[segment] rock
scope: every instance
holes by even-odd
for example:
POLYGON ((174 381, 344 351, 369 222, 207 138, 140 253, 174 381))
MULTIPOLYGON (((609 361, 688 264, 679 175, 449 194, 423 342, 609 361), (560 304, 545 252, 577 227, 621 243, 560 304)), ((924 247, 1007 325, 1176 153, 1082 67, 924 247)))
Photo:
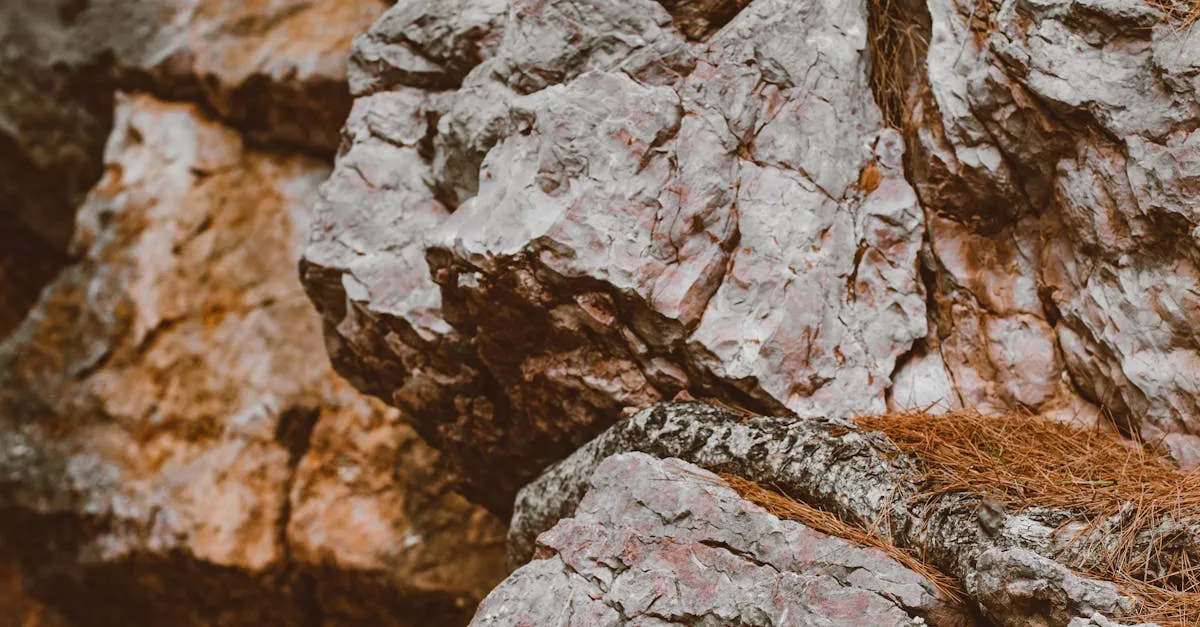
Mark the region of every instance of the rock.
POLYGON ((1030 551, 1016 548, 1004 549, 992 548, 980 554, 973 574, 979 602, 986 607, 1008 608, 1003 622, 1015 625, 1017 617, 1040 616, 1045 624, 1069 624, 1077 614, 1104 616, 1100 612, 1112 613, 1115 608, 1129 609, 1129 602, 1112 583, 1083 578, 1062 565, 1030 551))
POLYGON ((1152 442, 1172 440, 1164 446, 1186 464, 1191 456, 1179 440, 1200 433, 1199 345, 1190 330, 1200 321, 1195 295, 1200 261, 1194 200, 1198 195, 1196 162, 1200 44, 1182 34, 1151 4, 1134 1, 1015 0, 981 5, 932 0, 909 12, 897 32, 909 28, 930 45, 917 52, 909 85, 918 96, 906 125, 912 176, 930 223, 931 270, 939 287, 932 328, 949 373, 964 403, 1040 408, 1058 403, 1077 404, 1054 392, 1054 381, 1064 374, 1072 385, 1065 390, 1107 410, 1123 429, 1152 442))
MULTIPOLYGON (((1077 617, 1071 620, 1067 627, 1123 627, 1123 624, 1108 619, 1098 613, 1086 618, 1081 617, 1077 617)), ((1130 627, 1157 627, 1156 623, 1138 623, 1140 624, 1127 626, 1130 627)))
POLYGON ((344 132, 348 142, 324 191, 303 268, 306 288, 324 315, 335 366, 355 384, 402 409, 463 474, 467 496, 504 515, 516 490, 545 466, 613 423, 626 407, 642 407, 684 391, 730 399, 758 411, 791 411, 802 416, 845 416, 884 411, 895 367, 927 332, 923 289, 916 266, 926 228, 913 190, 903 179, 901 136, 885 129, 867 80, 865 8, 841 3, 760 0, 731 15, 744 2, 695 3, 462 0, 451 4, 416 2, 396 6, 355 46, 353 83, 360 95, 344 132))
POLYGON ((308 157, 253 150, 235 130, 206 118, 198 108, 141 95, 120 97, 102 179, 81 208, 72 247, 75 260, 45 290, 27 318, 0 346, 0 531, 19 550, 33 592, 80 625, 294 625, 407 624, 407 616, 421 611, 432 624, 462 624, 483 594, 503 576, 503 528, 492 517, 451 492, 453 478, 396 412, 364 398, 332 372, 320 335, 320 323, 294 274, 318 184, 330 172, 326 164, 308 157))
MULTIPOLYGON (((1108 544, 1120 540, 1121 516, 1093 527, 1075 512, 1035 508, 1007 513, 1001 509, 987 522, 978 517, 983 499, 962 492, 931 499, 920 488, 923 475, 917 464, 879 433, 861 431, 850 421, 816 419, 748 418, 701 403, 660 404, 621 421, 522 489, 516 501, 508 538, 510 566, 517 567, 537 558, 535 539, 582 506, 589 480, 605 459, 627 452, 643 452, 663 459, 676 457, 711 471, 729 473, 776 487, 792 497, 877 533, 897 547, 917 549, 929 563, 956 579, 986 617, 999 626, 1066 625, 1072 617, 1099 612, 1116 618, 1135 612, 1137 603, 1110 583, 1074 574, 1061 562, 1076 559, 1103 559, 1108 544), (1084 535, 1072 532, 1082 528, 1094 530, 1084 535)), ((1182 529, 1167 516, 1160 525, 1129 540, 1136 551, 1175 536, 1191 552, 1200 542, 1194 529, 1182 529)))
POLYGON ((757 412, 835 417, 934 406, 1063 412, 1100 424, 1102 414, 1191 463, 1179 436, 1199 434, 1200 347, 1193 338, 1200 224, 1194 218, 1198 48, 1142 1, 1018 0, 976 5, 945 0, 857 5, 810 2, 612 2, 459 0, 398 4, 355 44, 352 80, 359 99, 304 262, 305 283, 325 318, 335 365, 360 387, 402 409, 465 476, 467 495, 504 515, 508 496, 537 471, 614 422, 623 410, 688 393, 728 400, 757 412), (403 120, 403 137, 396 138, 383 120, 403 120), (875 101, 903 104, 885 119, 875 101), (895 56, 886 64, 868 63, 873 54, 895 56))
POLYGON ((575 512, 539 537, 536 559, 514 572, 483 601, 471 625, 577 624, 582 625, 668 624, 811 625, 914 625, 926 617, 953 614, 932 583, 876 549, 860 548, 795 522, 782 520, 743 499, 715 475, 677 459, 660 460, 642 453, 612 455, 597 467, 575 512))
POLYGON ((113 89, 148 89, 165 97, 199 101, 256 141, 285 144, 330 153, 339 145, 338 129, 351 105, 346 89, 345 56, 353 36, 367 27, 385 8, 385 0, 280 0, 175 2, 164 0, 13 0, 0 7, 0 80, 7 86, 0 96, 0 215, 13 214, 54 246, 64 249, 70 237, 71 218, 86 192, 101 175, 100 156, 113 118, 113 89))

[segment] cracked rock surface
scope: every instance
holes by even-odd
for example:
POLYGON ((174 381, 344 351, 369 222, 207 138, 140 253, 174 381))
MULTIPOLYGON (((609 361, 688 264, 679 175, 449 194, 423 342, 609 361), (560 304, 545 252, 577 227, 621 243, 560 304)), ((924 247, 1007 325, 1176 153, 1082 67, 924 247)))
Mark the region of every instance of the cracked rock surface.
MULTIPOLYGON (((541 535, 582 506, 591 479, 607 458, 636 451, 660 458, 678 458, 711 471, 729 473, 775 487, 798 500, 878 533, 894 546, 918 550, 923 560, 958 580, 970 600, 996 625, 1016 627, 1028 625, 1064 626, 1076 617, 1122 617, 1137 613, 1136 602, 1111 583, 1078 575, 1065 566, 1103 558, 1106 537, 1079 536, 1070 529, 1086 522, 1073 512, 1038 508, 1004 513, 988 528, 979 516, 980 500, 974 495, 953 493, 933 498, 919 490, 921 474, 915 463, 879 433, 861 431, 848 421, 815 419, 751 418, 701 403, 663 403, 623 420, 551 468, 519 492, 509 533, 509 559, 514 568, 536 558, 541 535)), ((1187 556, 1196 553, 1195 531, 1173 525, 1169 516, 1154 530, 1132 539, 1135 543, 1179 542, 1187 556)), ((1100 525, 1120 524, 1120 519, 1100 525)))
POLYGON ((464 476, 464 494, 503 515, 519 486, 633 408, 687 393, 729 401, 758 412, 834 418, 914 408, 1036 411, 1074 424, 1095 425, 1106 410, 1123 431, 1159 445, 1186 466, 1200 461, 1200 347, 1196 343, 1200 219, 1195 218, 1200 46, 1143 1, 1010 0, 962 4, 947 0, 833 3, 822 0, 701 3, 550 0, 417 0, 395 6, 355 43, 350 77, 357 96, 334 172, 324 187, 303 269, 306 288, 323 315, 335 366, 359 387, 401 409, 464 476))
POLYGON ((736 401, 753 408, 812 416, 843 416, 884 411, 893 371, 928 329, 917 264, 926 224, 914 190, 903 178, 901 134, 885 129, 867 78, 867 10, 864 4, 819 0, 704 3, 601 0, 416 0, 396 5, 355 43, 350 80, 358 95, 333 174, 324 187, 302 268, 307 289, 324 315, 334 363, 353 383, 399 407, 465 476, 464 493, 503 515, 521 484, 617 419, 624 407, 648 405, 686 390, 736 401))
POLYGON ((929 45, 910 58, 911 117, 904 122, 912 176, 928 218, 927 272, 936 288, 929 337, 899 377, 911 383, 893 396, 910 406, 938 399, 969 406, 1022 406, 1073 419, 1106 408, 1126 431, 1159 444, 1187 467, 1200 461, 1200 343, 1192 331, 1200 322, 1200 219, 1195 210, 1200 193, 1200 41, 1141 1, 1010 0, 976 3, 932 0, 906 4, 901 25, 929 45))
POLYGON ((951 613, 930 582, 877 550, 861 548, 794 522, 781 520, 742 498, 715 475, 678 459, 661 460, 639 452, 609 456, 597 467, 575 512, 541 535, 534 560, 518 569, 484 600, 470 625, 720 625, 905 626, 920 624, 913 618, 951 613))
POLYGON ((364 397, 332 372, 320 334, 320 323, 294 273, 318 186, 330 169, 319 159, 247 148, 242 135, 191 106, 139 95, 119 97, 114 129, 106 147, 103 176, 80 210, 71 249, 73 260, 43 292, 27 318, 0 344, 0 531, 24 564, 26 589, 81 627, 128 625, 295 625, 299 626, 453 624, 465 622, 476 602, 503 574, 503 528, 491 515, 451 492, 451 475, 396 411, 364 397))

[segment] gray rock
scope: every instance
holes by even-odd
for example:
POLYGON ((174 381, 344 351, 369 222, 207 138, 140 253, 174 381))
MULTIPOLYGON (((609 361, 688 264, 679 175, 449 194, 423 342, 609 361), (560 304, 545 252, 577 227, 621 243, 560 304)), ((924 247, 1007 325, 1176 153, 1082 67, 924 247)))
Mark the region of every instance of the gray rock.
POLYGON ((576 511, 539 537, 537 557, 516 571, 483 601, 471 625, 730 625, 915 625, 932 616, 942 620, 955 613, 929 582, 876 549, 859 548, 839 538, 828 536, 795 522, 782 520, 741 498, 717 476, 677 459, 660 460, 638 452, 611 456, 598 466, 576 511))
POLYGON ((645 406, 684 391, 733 399, 761 411, 791 411, 803 416, 845 416, 884 411, 894 370, 928 329, 917 260, 926 229, 915 194, 903 177, 901 135, 884 129, 866 79, 866 8, 848 3, 760 0, 744 8, 716 31, 683 18, 684 3, 535 1, 513 2, 500 21, 495 2, 464 2, 462 12, 414 3, 394 7, 356 49, 388 67, 359 63, 361 99, 346 128, 347 143, 324 195, 303 269, 309 292, 324 314, 335 363, 360 386, 406 410, 424 434, 457 461, 470 496, 505 514, 518 487, 619 417, 624 408, 645 406), (370 116, 427 123, 396 143, 371 130, 370 116), (431 50, 432 33, 444 33, 453 44, 431 50), (451 94, 432 92, 432 80, 441 88, 462 86, 451 94), (701 30, 705 44, 687 44, 701 30))
MULTIPOLYGON (((726 472, 778 487, 794 498, 876 531, 897 546, 919 548, 925 559, 957 579, 987 617, 1000 625, 1064 625, 1073 617, 1099 612, 1118 617, 1134 612, 1136 603, 1108 583, 1075 575, 1060 560, 1084 563, 1118 535, 1101 529, 1095 537, 1071 535, 1072 523, 1086 524, 1068 512, 1037 510, 994 514, 988 521, 979 519, 980 499, 956 493, 931 501, 918 488, 921 474, 915 464, 879 433, 857 431, 852 423, 837 420, 760 418, 749 419, 700 403, 675 403, 656 406, 623 420, 530 483, 518 495, 509 532, 509 566, 518 567, 535 556, 535 538, 579 508, 594 470, 612 455, 638 450, 661 458, 676 457, 711 471, 726 472)), ((1166 521, 1160 530, 1136 539, 1137 547, 1178 535, 1179 529, 1166 521)), ((1190 546, 1200 546, 1193 534, 1190 546)))

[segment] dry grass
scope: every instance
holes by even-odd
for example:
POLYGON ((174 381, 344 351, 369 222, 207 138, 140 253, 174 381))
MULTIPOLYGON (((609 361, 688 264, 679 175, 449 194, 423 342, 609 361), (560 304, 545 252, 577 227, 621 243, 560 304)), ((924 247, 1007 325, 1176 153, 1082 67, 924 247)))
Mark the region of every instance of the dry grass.
POLYGON ((1160 10, 1168 21, 1177 23, 1186 29, 1200 21, 1200 0, 1145 0, 1148 4, 1160 10))
POLYGON ((1200 566, 1193 542, 1178 542, 1180 535, 1163 534, 1147 546, 1140 546, 1136 539, 1168 520, 1178 525, 1200 524, 1200 473, 1187 473, 1141 446, 1108 433, 1085 431, 1025 413, 992 418, 968 411, 943 415, 903 414, 858 419, 859 427, 882 432, 921 464, 925 489, 932 495, 954 492, 969 492, 1001 501, 1009 511, 1035 506, 1071 510, 1092 528, 1120 515, 1118 540, 1110 547, 1070 547, 1064 557, 1089 576, 1111 580, 1144 602, 1139 619, 1190 625, 1200 625, 1200 566))
POLYGON ((962 606, 967 598, 956 580, 923 561, 913 554, 892 544, 883 538, 873 529, 867 529, 845 522, 836 516, 790 498, 781 491, 764 487, 754 482, 733 475, 721 474, 722 478, 744 498, 762 507, 778 518, 796 521, 823 533, 845 539, 859 546, 878 549, 913 571, 930 580, 944 599, 953 605, 962 606))
POLYGON ((869 78, 876 102, 881 111, 885 124, 893 128, 902 129, 911 112, 917 84, 912 80, 924 57, 928 44, 918 24, 914 22, 897 0, 871 0, 868 5, 868 39, 871 62, 869 78))

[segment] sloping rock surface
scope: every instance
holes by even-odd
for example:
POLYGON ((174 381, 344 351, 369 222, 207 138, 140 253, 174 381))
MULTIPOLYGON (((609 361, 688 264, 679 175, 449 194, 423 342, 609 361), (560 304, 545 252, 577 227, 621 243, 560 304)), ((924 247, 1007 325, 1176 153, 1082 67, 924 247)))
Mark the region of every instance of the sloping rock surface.
POLYGON ((715 475, 677 459, 660 460, 639 452, 611 456, 597 467, 574 514, 540 536, 535 560, 517 570, 484 600, 471 624, 475 626, 550 625, 718 625, 907 626, 917 624, 915 617, 952 615, 930 582, 875 549, 863 549, 791 521, 783 521, 743 499, 715 475))

